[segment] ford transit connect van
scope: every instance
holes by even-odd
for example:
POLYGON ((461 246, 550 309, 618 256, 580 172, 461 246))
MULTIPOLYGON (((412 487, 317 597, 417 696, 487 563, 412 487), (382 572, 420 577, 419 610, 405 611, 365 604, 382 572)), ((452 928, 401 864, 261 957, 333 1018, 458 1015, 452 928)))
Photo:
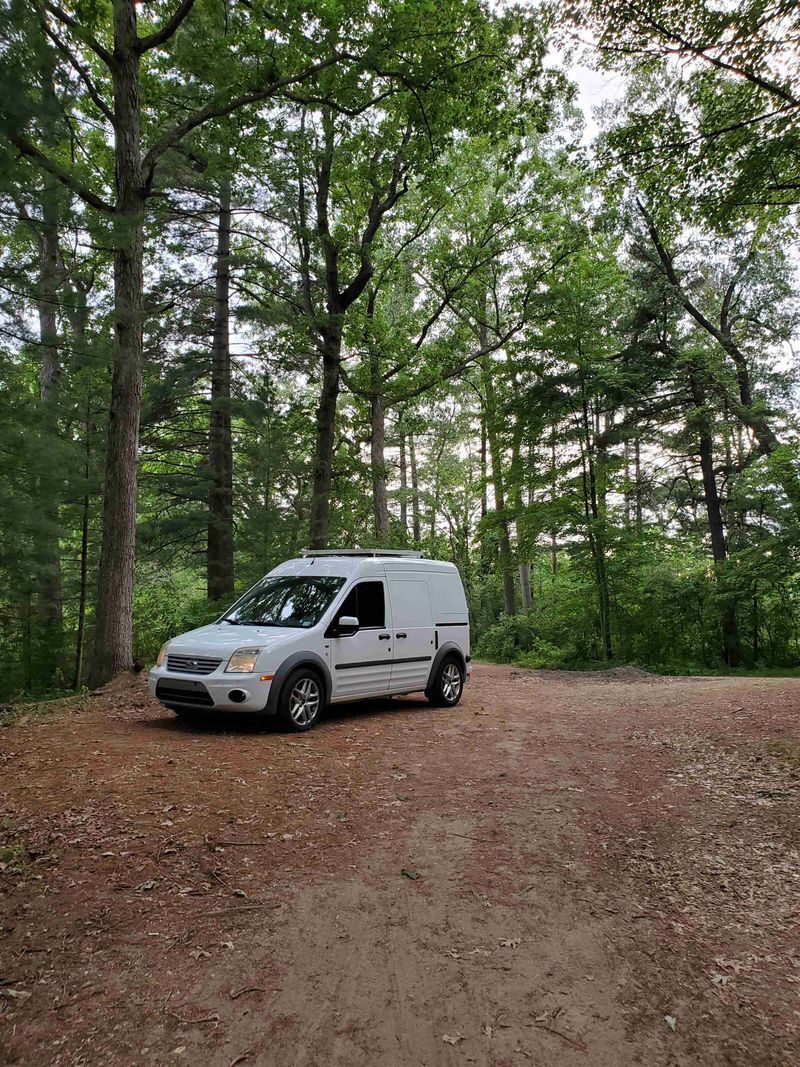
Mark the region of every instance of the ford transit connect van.
POLYGON ((307 551, 302 557, 282 563, 252 587, 216 622, 181 635, 164 644, 148 680, 152 696, 184 718, 210 711, 248 712, 279 716, 291 730, 304 731, 314 726, 326 705, 357 699, 423 691, 434 706, 453 706, 459 702, 470 668, 469 626, 466 599, 458 571, 453 564, 421 558, 421 553, 357 549, 341 551, 307 551))

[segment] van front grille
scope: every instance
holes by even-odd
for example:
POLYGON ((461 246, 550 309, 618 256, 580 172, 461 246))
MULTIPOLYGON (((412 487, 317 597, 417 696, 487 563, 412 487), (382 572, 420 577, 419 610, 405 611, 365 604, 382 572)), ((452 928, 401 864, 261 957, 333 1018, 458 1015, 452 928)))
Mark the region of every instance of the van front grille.
POLYGON ((201 675, 206 675, 210 674, 219 667, 222 661, 218 659, 199 656, 167 654, 167 669, 177 673, 185 673, 201 675))
POLYGON ((213 707, 214 701, 204 686, 197 682, 197 687, 192 689, 173 687, 163 681, 159 681, 156 688, 156 696, 158 700, 167 705, 213 707))

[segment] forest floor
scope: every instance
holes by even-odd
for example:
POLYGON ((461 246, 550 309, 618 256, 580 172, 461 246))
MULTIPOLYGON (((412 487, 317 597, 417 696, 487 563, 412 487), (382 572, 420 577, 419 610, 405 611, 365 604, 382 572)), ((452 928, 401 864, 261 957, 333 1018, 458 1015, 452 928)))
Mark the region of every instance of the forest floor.
POLYGON ((434 711, 422 700, 403 698, 334 709, 313 732, 301 736, 244 726, 187 727, 149 699, 141 676, 118 680, 94 698, 60 706, 48 719, 26 714, 0 734, 0 1062, 34 1065, 160 1064, 379 1067, 464 1065, 571 1067, 786 1065, 800 1063, 800 680, 666 678, 629 670, 581 676, 477 664, 459 707, 434 711))

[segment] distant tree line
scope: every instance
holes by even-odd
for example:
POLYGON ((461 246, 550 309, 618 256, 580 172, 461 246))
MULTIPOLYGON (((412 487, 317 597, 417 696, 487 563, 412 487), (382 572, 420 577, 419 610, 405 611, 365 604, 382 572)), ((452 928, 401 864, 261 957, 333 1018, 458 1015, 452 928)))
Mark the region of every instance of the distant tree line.
POLYGON ((415 547, 458 563, 468 587, 479 654, 541 667, 626 660, 661 669, 797 665, 799 655, 796 241, 800 115, 794 6, 746 4, 724 15, 710 4, 574 3, 499 12, 473 0, 268 5, 259 0, 113 0, 98 4, 11 0, 0 8, 0 227, 0 501, 0 696, 95 686, 150 655, 169 634, 202 622, 275 563, 307 546, 366 544, 415 547), (602 133, 587 149, 570 79, 546 60, 552 44, 625 73, 625 96, 601 115, 602 133))

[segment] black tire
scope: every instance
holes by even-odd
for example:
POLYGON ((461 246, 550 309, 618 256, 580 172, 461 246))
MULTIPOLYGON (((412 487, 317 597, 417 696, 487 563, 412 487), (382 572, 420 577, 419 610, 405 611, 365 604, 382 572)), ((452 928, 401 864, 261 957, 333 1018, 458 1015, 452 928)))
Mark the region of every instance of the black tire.
POLYGON ((433 706, 440 707, 453 707, 459 702, 463 693, 465 674, 464 667, 456 656, 446 656, 438 667, 432 683, 426 691, 426 697, 433 706))
POLYGON ((282 723, 289 729, 296 732, 303 732, 311 729, 318 721, 324 706, 325 692, 323 683, 318 673, 311 668, 300 667, 290 673, 283 684, 277 704, 277 714, 282 723))

